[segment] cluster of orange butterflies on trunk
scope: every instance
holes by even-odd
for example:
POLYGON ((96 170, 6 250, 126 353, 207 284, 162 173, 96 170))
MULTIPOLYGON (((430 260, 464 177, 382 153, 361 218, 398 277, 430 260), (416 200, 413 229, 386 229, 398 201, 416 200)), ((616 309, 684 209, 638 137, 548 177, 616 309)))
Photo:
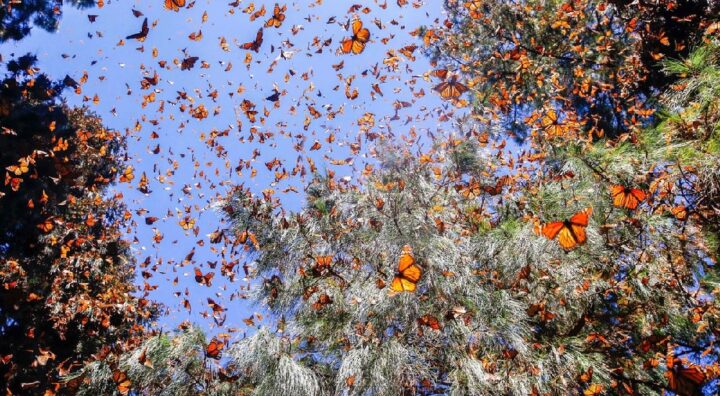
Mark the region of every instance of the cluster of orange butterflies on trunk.
MULTIPOLYGON (((586 243, 587 239, 586 229, 589 224, 589 220, 592 214, 592 208, 588 208, 576 213, 568 219, 546 223, 539 227, 539 231, 542 235, 551 240, 557 239, 560 246, 567 251, 571 250, 586 243)), ((614 206, 630 210, 634 210, 646 199, 647 195, 645 192, 639 189, 620 185, 614 185, 610 187, 614 206)))

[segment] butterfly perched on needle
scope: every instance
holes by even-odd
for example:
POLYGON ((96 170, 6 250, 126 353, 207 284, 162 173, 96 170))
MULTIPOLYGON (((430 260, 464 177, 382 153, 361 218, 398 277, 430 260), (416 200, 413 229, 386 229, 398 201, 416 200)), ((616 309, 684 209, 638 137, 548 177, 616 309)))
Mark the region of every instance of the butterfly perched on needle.
POLYGON ((417 283, 422 275, 422 271, 416 262, 412 252, 412 248, 408 245, 405 245, 399 258, 397 271, 391 283, 391 290, 395 292, 412 292, 416 291, 417 283))
POLYGON ((476 0, 471 0, 464 3, 464 7, 468 10, 469 16, 473 19, 479 19, 482 17, 483 7, 483 2, 476 0))
POLYGON ((585 230, 589 223, 589 219, 592 213, 592 208, 588 208, 575 214, 570 218, 563 221, 556 221, 545 224, 541 228, 541 233, 547 238, 552 240, 557 238, 558 242, 563 249, 567 250, 571 250, 585 243, 587 238, 585 230))
POLYGON ((329 255, 325 255, 327 256, 319 256, 315 257, 316 266, 319 268, 327 268, 331 265, 333 260, 333 256, 329 255))
POLYGON ((354 54, 359 54, 363 52, 367 43, 370 38, 370 33, 368 29, 363 27, 362 21, 356 18, 352 23, 352 36, 343 40, 341 43, 341 49, 342 53, 347 54, 353 53, 354 54))
POLYGON ((639 189, 628 187, 621 185, 613 185, 611 188, 611 194, 613 198, 613 205, 617 207, 626 208, 634 211, 642 201, 644 201, 647 196, 645 192, 639 189))
POLYGON ((468 87, 463 84, 459 82, 457 76, 453 75, 453 76, 435 86, 433 89, 440 94, 441 98, 446 100, 457 99, 463 94, 468 91, 468 87))
POLYGON ((130 391, 132 384, 126 373, 123 371, 117 370, 113 372, 113 381, 115 382, 117 391, 122 395, 127 395, 130 391))

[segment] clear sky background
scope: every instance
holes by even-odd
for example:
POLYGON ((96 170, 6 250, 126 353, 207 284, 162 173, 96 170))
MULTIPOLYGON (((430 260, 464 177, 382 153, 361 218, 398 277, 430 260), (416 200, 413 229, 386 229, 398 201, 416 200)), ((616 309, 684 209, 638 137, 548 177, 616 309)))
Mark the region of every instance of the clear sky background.
MULTIPOLYGON (((207 235, 222 226, 222 216, 212 207, 216 198, 225 195, 232 185, 244 184, 257 193, 272 187, 288 210, 302 208, 304 179, 297 175, 276 182, 275 172, 291 171, 299 163, 309 169, 307 157, 313 158, 319 171, 332 170, 339 176, 355 176, 362 168, 369 148, 382 139, 400 139, 416 131, 418 135, 451 133, 452 124, 438 120, 458 109, 440 99, 431 89, 436 82, 417 77, 433 69, 422 52, 420 39, 409 34, 417 28, 444 20, 441 0, 399 6, 394 2, 299 1, 287 4, 286 19, 280 28, 264 28, 264 41, 258 53, 241 49, 242 44, 253 40, 259 28, 272 16, 275 1, 254 1, 254 11, 267 10, 253 22, 246 10, 252 2, 196 1, 192 7, 173 12, 164 9, 162 0, 146 1, 108 1, 100 8, 78 10, 65 6, 58 32, 48 33, 38 29, 21 42, 0 45, 3 61, 30 52, 37 54, 42 71, 59 80, 67 75, 82 83, 81 93, 65 92, 69 105, 86 105, 104 119, 106 126, 127 133, 128 165, 134 166, 134 180, 119 184, 112 193, 122 193, 137 226, 129 227, 127 236, 139 263, 148 262, 148 268, 138 268, 137 284, 150 292, 149 297, 165 304, 169 312, 157 325, 169 329, 188 319, 212 333, 219 331, 207 301, 211 298, 226 309, 224 327, 239 336, 250 330, 244 320, 263 309, 243 297, 249 293, 241 262, 234 268, 235 281, 221 274, 223 244, 210 244, 207 235), (361 55, 337 55, 341 40, 351 35, 346 24, 357 16, 371 32, 371 41, 361 55), (194 268, 216 273, 209 288, 194 281, 194 268), (145 16, 151 28, 145 41, 125 40, 125 36, 138 32, 145 16), (244 99, 255 103, 256 121, 251 123, 240 107, 244 99), (199 58, 192 70, 181 70, 179 62, 192 55, 199 58), (191 117, 190 111, 203 104, 209 116, 201 120, 191 117), (375 124, 366 130, 360 127, 357 120, 371 113, 375 124), (143 171, 149 179, 149 194, 138 190, 138 185, 143 171), (158 74, 158 84, 142 90, 140 81, 158 74), (195 229, 185 230, 178 224, 185 216, 195 222, 195 229), (277 107, 267 99, 276 87, 281 94, 277 107), (400 49, 413 44, 418 46, 412 56, 400 54, 400 49), (352 78, 348 92, 359 91, 356 99, 347 98, 348 79, 352 78), (251 168, 235 169, 241 161, 251 161, 251 168), (144 223, 147 216, 160 218, 153 225, 144 223), (311 115, 310 105, 321 114, 317 119, 311 115), (273 134, 260 143, 259 133, 273 134), (383 95, 373 91, 372 84, 377 84, 383 95), (223 136, 208 140, 213 131, 223 136), (317 139, 321 148, 310 150, 317 139), (373 133, 384 136, 371 142, 373 133), (361 150, 353 155, 350 144, 361 150), (277 159, 271 170, 265 164, 277 159), (144 15, 135 18, 133 8, 144 15), (282 192, 291 186, 299 190, 282 192), (356 3, 360 8, 348 11, 356 3), (335 142, 326 141, 333 134, 335 142)), ((233 260, 227 250, 224 259, 233 260)))

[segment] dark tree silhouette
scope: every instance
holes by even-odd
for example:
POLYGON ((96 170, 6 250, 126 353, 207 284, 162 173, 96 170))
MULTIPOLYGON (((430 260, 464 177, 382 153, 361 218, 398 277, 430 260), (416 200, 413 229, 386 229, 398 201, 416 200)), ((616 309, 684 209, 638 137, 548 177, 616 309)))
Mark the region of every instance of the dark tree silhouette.
MULTIPOLYGON (((0 2, 0 43, 11 40, 20 40, 27 36, 31 31, 32 27, 36 26, 48 31, 54 31, 57 27, 62 16, 63 0, 54 1, 42 0, 24 0, 18 2, 12 1, 0 2)), ((89 8, 95 5, 95 0, 71 0, 66 2, 80 8, 89 8)))
POLYGON ((101 356, 122 343, 133 342, 134 336, 143 332, 142 323, 154 316, 154 306, 145 299, 133 296, 134 263, 127 245, 120 236, 126 210, 117 199, 105 197, 104 192, 120 170, 123 141, 117 132, 105 129, 100 119, 83 109, 71 109, 62 103, 60 94, 64 86, 51 80, 34 67, 34 57, 26 56, 9 63, 10 74, 0 84, 0 167, 4 175, 0 188, 0 326, 0 385, 12 394, 37 394, 58 388, 58 376, 96 356, 101 356))

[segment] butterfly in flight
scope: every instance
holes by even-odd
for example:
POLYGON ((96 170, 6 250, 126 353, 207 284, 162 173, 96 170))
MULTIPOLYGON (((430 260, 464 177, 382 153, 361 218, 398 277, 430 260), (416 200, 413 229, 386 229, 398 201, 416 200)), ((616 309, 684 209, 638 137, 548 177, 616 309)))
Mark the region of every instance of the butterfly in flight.
POLYGON ((149 33, 148 22, 147 18, 145 18, 142 24, 141 31, 137 33, 127 36, 126 39, 136 39, 140 41, 144 41, 148 34, 149 33))
POLYGON ((225 344, 216 338, 213 338, 209 344, 207 345, 205 353, 207 357, 215 359, 219 359, 221 352, 225 345, 225 344))
POLYGON ((457 76, 453 75, 447 80, 440 83, 433 88, 435 91, 439 93, 442 98, 446 100, 457 99, 463 94, 468 91, 468 87, 458 81, 457 76))
POLYGON ((557 112, 553 109, 548 109, 545 113, 541 120, 541 126, 548 136, 554 137, 563 136, 567 128, 567 126, 563 123, 559 122, 559 118, 557 112))
POLYGON ((639 189, 628 187, 621 185, 613 185, 611 188, 611 194, 613 198, 613 205, 617 207, 623 207, 631 210, 635 210, 641 202, 645 200, 646 196, 645 192, 639 189))
POLYGON ((668 379, 668 387, 679 396, 699 396, 703 394, 701 390, 704 382, 706 381, 706 375, 699 367, 692 365, 687 367, 675 359, 673 355, 669 354, 666 359, 667 370, 665 375, 668 379))
POLYGON ((165 9, 173 11, 178 12, 180 8, 184 8, 185 6, 186 1, 184 0, 165 0, 164 3, 164 7, 165 9))
POLYGON ((417 265, 410 246, 409 245, 405 245, 399 258, 397 271, 391 283, 391 290, 397 292, 415 292, 417 284, 422 274, 421 268, 417 265))
POLYGON ((276 2, 273 11, 273 16, 265 23, 265 27, 272 27, 279 28, 282 24, 285 19, 285 12, 288 6, 284 5, 281 8, 276 2))
POLYGON ((363 52, 367 43, 370 38, 370 33, 368 29, 363 27, 362 21, 356 18, 352 23, 352 30, 353 34, 351 37, 344 39, 341 43, 341 49, 342 53, 347 54, 351 53, 355 54, 359 54, 363 52))
POLYGON ((559 221, 551 222, 542 226, 541 231, 544 236, 551 240, 557 238, 560 246, 566 250, 571 250, 585 243, 587 239, 585 230, 589 223, 589 219, 592 213, 592 208, 588 208, 577 213, 570 218, 563 221, 559 221))
POLYGON ((195 274, 195 281, 198 283, 208 286, 208 287, 212 286, 212 280, 215 274, 211 271, 205 274, 202 273, 200 269, 196 267, 194 270, 195 274))
POLYGON ((244 43, 241 47, 241 48, 247 50, 251 50, 257 53, 263 42, 263 28, 260 28, 256 34, 255 40, 250 42, 244 43))

